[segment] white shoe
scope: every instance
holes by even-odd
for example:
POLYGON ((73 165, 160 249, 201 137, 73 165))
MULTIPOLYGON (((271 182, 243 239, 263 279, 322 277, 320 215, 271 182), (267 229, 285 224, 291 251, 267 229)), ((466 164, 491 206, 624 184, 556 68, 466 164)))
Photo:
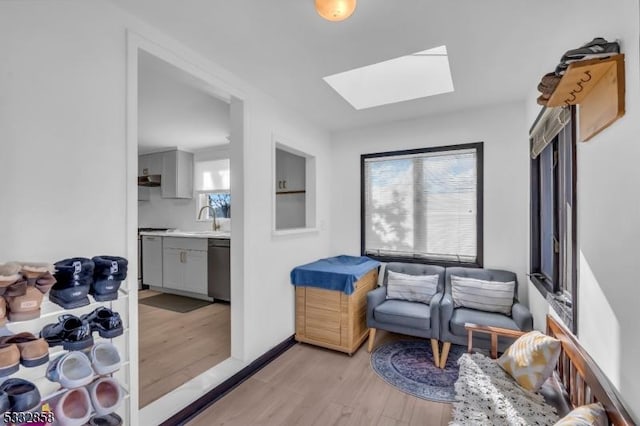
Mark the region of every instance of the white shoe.
POLYGON ((89 394, 86 388, 81 387, 76 389, 72 389, 63 394, 55 405, 54 410, 56 423, 61 426, 81 426, 87 423, 91 416, 92 408, 89 394))
POLYGON ((113 412, 118 408, 122 401, 123 397, 122 389, 116 380, 110 377, 104 377, 95 381, 88 387, 91 401, 97 415, 105 415, 113 412))
POLYGON ((112 343, 103 341, 94 345, 91 351, 91 359, 93 368, 98 375, 106 375, 115 372, 120 368, 121 360, 117 348, 112 343))
POLYGON ((64 387, 68 389, 78 388, 87 385, 93 380, 94 374, 89 359, 84 353, 77 351, 73 351, 62 355, 51 362, 48 367, 46 372, 46 376, 50 381, 58 382, 64 387))

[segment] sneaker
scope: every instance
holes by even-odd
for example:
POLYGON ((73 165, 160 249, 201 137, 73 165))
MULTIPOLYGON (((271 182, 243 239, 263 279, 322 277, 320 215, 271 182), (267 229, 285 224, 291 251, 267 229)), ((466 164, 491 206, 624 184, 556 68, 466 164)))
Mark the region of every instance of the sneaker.
POLYGON ((60 383, 64 388, 71 389, 79 388, 88 385, 93 380, 94 374, 90 361, 84 353, 79 351, 72 351, 59 356, 50 363, 46 371, 46 376, 50 381, 60 383))
POLYGON ((119 314, 106 307, 99 307, 91 313, 81 316, 81 320, 88 322, 91 328, 91 331, 98 331, 99 335, 104 338, 113 338, 123 334, 123 325, 119 314))
POLYGON ((604 58, 620 53, 620 48, 618 42, 609 42, 603 38, 598 37, 578 48, 567 51, 561 59, 561 63, 569 64, 578 61, 591 59, 604 58))
POLYGON ((44 327, 39 335, 44 338, 50 347, 62 345, 65 350, 83 350, 93 346, 93 338, 91 332, 91 328, 88 322, 72 315, 66 314, 58 317, 58 323, 49 324, 44 327))
POLYGON ((122 281, 126 278, 128 261, 124 258, 115 256, 101 256, 92 258, 95 265, 93 281, 90 288, 90 293, 96 301, 108 301, 117 299, 118 291, 122 281))

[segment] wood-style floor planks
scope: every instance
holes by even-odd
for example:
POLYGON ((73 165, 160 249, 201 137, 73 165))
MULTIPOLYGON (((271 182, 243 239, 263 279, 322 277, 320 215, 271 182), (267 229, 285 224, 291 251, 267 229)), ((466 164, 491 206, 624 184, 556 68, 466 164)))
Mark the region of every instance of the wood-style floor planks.
MULTIPOLYGON (((366 343, 352 356, 304 344, 297 344, 188 423, 191 426, 236 425, 328 425, 433 426, 447 425, 451 418, 451 405, 423 400, 401 392, 385 382, 374 373, 370 366, 370 355, 366 350, 366 343)), ((406 337, 380 331, 376 340, 376 346, 388 340, 406 337)))
MULTIPOLYGON (((187 313, 174 312, 139 303, 139 363, 140 407, 145 406, 216 365, 230 356, 230 305, 215 303, 187 313)), ((153 296, 160 293, 146 289, 138 294, 140 299, 153 296)))

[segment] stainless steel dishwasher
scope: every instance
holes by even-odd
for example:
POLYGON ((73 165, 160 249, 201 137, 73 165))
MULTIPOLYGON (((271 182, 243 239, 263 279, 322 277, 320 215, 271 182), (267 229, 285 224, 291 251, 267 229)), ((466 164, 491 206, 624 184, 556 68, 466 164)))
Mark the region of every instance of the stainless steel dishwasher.
POLYGON ((214 298, 214 300, 220 300, 230 302, 230 239, 208 239, 208 296, 214 298))

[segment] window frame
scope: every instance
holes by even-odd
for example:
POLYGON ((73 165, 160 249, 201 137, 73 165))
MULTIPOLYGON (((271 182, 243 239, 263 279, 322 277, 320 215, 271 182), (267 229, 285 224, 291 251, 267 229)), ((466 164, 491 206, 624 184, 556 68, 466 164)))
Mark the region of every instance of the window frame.
MULTIPOLYGON (((195 195, 196 199, 196 212, 195 214, 196 222, 212 222, 213 218, 209 209, 205 210, 205 213, 202 218, 198 219, 199 212, 204 206, 201 202, 201 197, 206 195, 206 199, 210 199, 210 194, 230 194, 230 190, 206 190, 202 191, 196 191, 195 195)), ((217 220, 222 219, 231 219, 224 217, 216 217, 217 220)))
MULTIPOLYGON (((559 245, 559 250, 554 256, 554 276, 551 280, 545 277, 541 267, 542 257, 542 250, 540 242, 542 215, 541 217, 540 172, 540 155, 530 161, 530 249, 529 278, 542 296, 566 305, 571 308, 572 332, 577 333, 577 312, 578 262, 577 219, 578 215, 577 192, 577 126, 576 107, 571 107, 570 133, 571 161, 571 172, 561 176, 560 167, 556 167, 553 172, 554 178, 554 220, 557 224, 557 233, 559 245), (563 189, 562 198, 558 189, 567 182, 561 178, 570 179, 571 189, 571 226, 567 227, 566 221, 562 218, 567 214, 563 206, 568 199, 563 189), (570 243, 572 256, 566 268, 570 268, 571 282, 565 283, 567 274, 564 263, 560 261, 566 253, 566 247, 560 241, 568 241, 566 233, 570 227, 571 236, 570 243)), ((563 129, 545 149, 556 143, 555 151, 559 153, 556 161, 558 165, 567 160, 566 156, 558 141, 563 129)), ((534 124, 533 128, 543 113, 544 108, 534 124)))
POLYGON ((471 143, 441 146, 363 154, 360 157, 360 251, 362 256, 367 256, 378 261, 385 262, 426 263, 435 265, 483 268, 484 228, 483 212, 484 184, 484 156, 483 151, 484 141, 471 143), (476 225, 476 262, 466 262, 446 261, 439 259, 432 259, 421 257, 393 256, 366 254, 365 203, 365 163, 366 159, 420 154, 447 151, 467 150, 475 148, 476 154, 476 225))

